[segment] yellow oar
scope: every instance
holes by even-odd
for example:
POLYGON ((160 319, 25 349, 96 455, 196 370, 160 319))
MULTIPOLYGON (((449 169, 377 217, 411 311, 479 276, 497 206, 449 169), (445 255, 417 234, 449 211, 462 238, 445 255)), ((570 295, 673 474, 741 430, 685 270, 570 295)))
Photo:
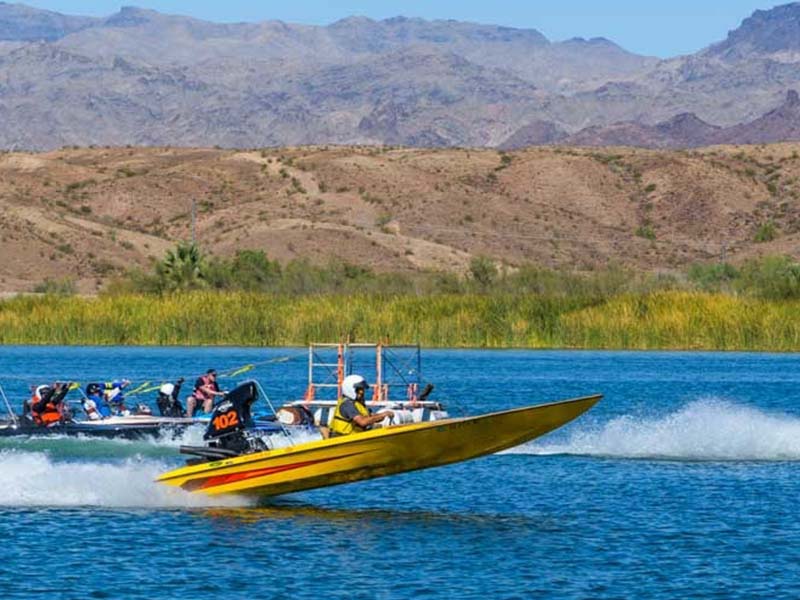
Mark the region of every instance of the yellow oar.
POLYGON ((235 377, 254 369, 255 365, 249 364, 241 367, 223 376, 226 377, 235 377))
POLYGON ((283 356, 259 362, 247 364, 237 368, 233 368, 221 372, 220 376, 229 378, 238 376, 248 372, 260 365, 264 365, 274 363, 280 363, 287 362, 292 359, 292 356, 283 356))
POLYGON ((141 394, 148 393, 158 390, 163 384, 164 383, 160 384, 157 384, 147 388, 138 391, 137 394, 141 394))
POLYGON ((143 393, 147 387, 151 385, 151 381, 146 381, 138 386, 134 389, 125 393, 125 395, 129 396, 134 395, 141 393, 143 393))

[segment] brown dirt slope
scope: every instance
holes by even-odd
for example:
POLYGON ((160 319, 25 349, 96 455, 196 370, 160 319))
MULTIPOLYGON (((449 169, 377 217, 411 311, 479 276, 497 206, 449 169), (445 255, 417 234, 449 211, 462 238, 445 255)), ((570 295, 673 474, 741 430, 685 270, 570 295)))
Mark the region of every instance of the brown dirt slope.
POLYGON ((680 269, 693 262, 726 259, 736 262, 764 253, 786 253, 800 258, 800 143, 760 146, 726 146, 687 151, 661 151, 625 149, 535 148, 506 154, 490 150, 457 149, 439 150, 350 147, 307 147, 256 151, 162 148, 71 149, 39 154, 4 153, 0 160, 0 292, 26 291, 45 278, 74 278, 83 292, 94 292, 112 276, 134 265, 146 267, 177 241, 190 238, 191 202, 197 202, 197 236, 205 251, 225 257, 242 248, 261 249, 283 262, 302 256, 320 263, 336 258, 381 270, 464 270, 473 256, 487 255, 509 266, 529 263, 586 270, 616 263, 650 270, 680 269), (776 226, 777 239, 764 243, 754 242, 759 228, 770 221, 776 226))

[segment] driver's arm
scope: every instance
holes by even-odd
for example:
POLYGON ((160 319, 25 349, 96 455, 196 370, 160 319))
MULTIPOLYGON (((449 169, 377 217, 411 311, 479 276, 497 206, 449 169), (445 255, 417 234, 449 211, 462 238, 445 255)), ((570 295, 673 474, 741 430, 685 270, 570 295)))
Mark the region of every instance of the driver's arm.
POLYGON ((223 396, 226 394, 225 393, 221 391, 217 391, 211 383, 207 384, 202 387, 203 391, 212 396, 223 396))
POLYGON ((360 414, 353 417, 353 422, 360 427, 365 428, 383 421, 385 417, 389 416, 393 416, 393 411, 383 411, 373 415, 365 416, 360 414))

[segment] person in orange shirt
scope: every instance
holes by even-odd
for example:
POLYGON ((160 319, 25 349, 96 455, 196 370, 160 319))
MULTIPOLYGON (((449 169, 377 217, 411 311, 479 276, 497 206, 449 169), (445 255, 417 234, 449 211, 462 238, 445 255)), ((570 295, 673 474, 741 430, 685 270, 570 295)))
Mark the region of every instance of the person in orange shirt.
POLYGON ((70 388, 70 384, 57 382, 51 386, 46 386, 37 388, 37 394, 40 398, 34 401, 31 406, 31 414, 35 423, 41 426, 48 427, 65 421, 65 414, 64 399, 70 388))

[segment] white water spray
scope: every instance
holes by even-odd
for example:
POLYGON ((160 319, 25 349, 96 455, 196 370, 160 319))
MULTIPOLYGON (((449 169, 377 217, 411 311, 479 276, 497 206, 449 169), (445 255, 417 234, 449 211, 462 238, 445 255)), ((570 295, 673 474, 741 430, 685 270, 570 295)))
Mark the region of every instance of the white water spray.
POLYGON ((613 419, 599 429, 578 431, 563 443, 532 442, 508 451, 507 453, 541 455, 564 454, 624 458, 643 458, 706 461, 800 461, 800 418, 782 414, 771 414, 758 409, 712 399, 692 402, 673 413, 656 418, 638 418, 624 416, 613 419))
POLYGON ((172 467, 160 461, 128 459, 121 463, 73 462, 54 462, 43 452, 0 451, 0 506, 45 506, 68 507, 79 506, 168 508, 177 507, 248 506, 252 502, 244 498, 231 496, 211 497, 200 494, 190 494, 178 488, 165 486, 154 481, 157 476, 172 467))
MULTIPOLYGON (((191 427, 176 438, 166 434, 154 439, 132 440, 46 436, 5 440, 0 447, 0 506, 44 506, 160 507, 188 507, 249 506, 253 502, 245 498, 232 496, 216 497, 187 493, 180 489, 159 484, 154 481, 159 474, 176 467, 164 458, 177 456, 176 448, 181 445, 204 445, 202 428, 191 427), (115 462, 106 462, 112 456, 115 462)), ((321 439, 318 434, 296 430, 289 439, 280 432, 267 437, 269 447, 276 448, 321 439)))

